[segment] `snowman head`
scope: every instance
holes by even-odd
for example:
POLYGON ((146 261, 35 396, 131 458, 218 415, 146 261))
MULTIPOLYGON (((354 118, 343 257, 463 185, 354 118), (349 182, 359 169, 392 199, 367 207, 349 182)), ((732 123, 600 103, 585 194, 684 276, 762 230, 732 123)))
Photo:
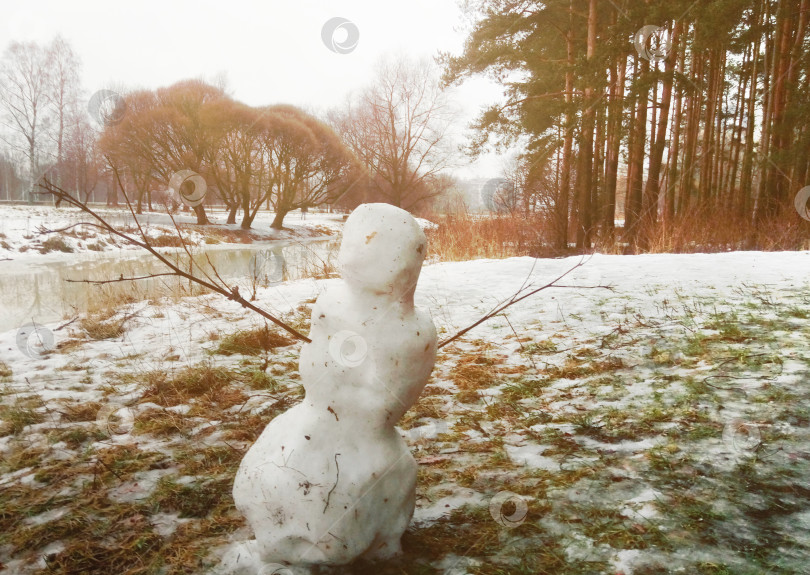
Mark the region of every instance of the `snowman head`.
POLYGON ((372 203, 359 205, 346 221, 338 259, 338 267, 345 282, 354 288, 379 294, 389 294, 394 299, 407 298, 413 294, 425 255, 427 243, 424 233, 413 217, 406 211, 388 204, 372 203))

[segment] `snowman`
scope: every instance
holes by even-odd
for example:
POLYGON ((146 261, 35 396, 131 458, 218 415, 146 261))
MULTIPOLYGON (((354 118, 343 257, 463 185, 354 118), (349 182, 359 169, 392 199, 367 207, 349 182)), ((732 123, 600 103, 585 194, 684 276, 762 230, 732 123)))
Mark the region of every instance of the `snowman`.
POLYGON ((358 558, 381 560, 401 553, 400 538, 410 522, 414 510, 417 464, 394 425, 417 399, 433 368, 437 348, 436 331, 429 314, 414 308, 414 293, 426 250, 426 237, 414 218, 405 211, 387 204, 362 204, 346 220, 338 261, 342 279, 319 296, 312 310, 310 342, 302 347, 299 368, 306 395, 301 403, 272 420, 242 460, 233 488, 234 501, 252 528, 256 539, 251 544, 262 565, 347 564, 358 558))

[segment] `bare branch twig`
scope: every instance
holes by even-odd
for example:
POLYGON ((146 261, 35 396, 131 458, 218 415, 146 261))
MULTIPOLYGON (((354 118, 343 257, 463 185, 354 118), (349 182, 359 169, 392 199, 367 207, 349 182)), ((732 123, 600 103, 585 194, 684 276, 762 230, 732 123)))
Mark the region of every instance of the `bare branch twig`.
POLYGON ((91 280, 85 279, 79 280, 67 279, 63 280, 70 283, 86 283, 96 285, 101 285, 129 281, 134 281, 164 276, 180 276, 175 272, 166 272, 164 273, 152 274, 136 277, 129 277, 125 278, 122 274, 118 279, 104 280, 91 280))
POLYGON ((552 281, 536 289, 531 289, 533 284, 529 284, 525 281, 519 290, 514 293, 511 297, 495 306, 491 311, 487 313, 475 322, 461 330, 451 337, 439 343, 437 348, 439 349, 459 338, 474 328, 495 316, 500 314, 509 307, 527 298, 544 290, 552 288, 573 288, 571 287, 593 289, 599 288, 612 290, 611 286, 564 286, 557 283, 576 269, 584 265, 587 260, 582 260, 552 281))
MULTIPOLYGON (((181 269, 152 247, 136 216, 128 197, 124 194, 127 204, 139 230, 142 241, 117 230, 95 211, 63 189, 44 178, 43 183, 38 185, 57 199, 77 208, 95 218, 104 229, 130 243, 143 248, 160 261, 172 271, 169 275, 176 275, 197 283, 238 303, 243 307, 255 312, 302 341, 310 343, 310 339, 271 314, 241 297, 236 289, 229 291, 225 288, 200 278, 181 269)), ((113 281, 122 281, 121 278, 113 281)))

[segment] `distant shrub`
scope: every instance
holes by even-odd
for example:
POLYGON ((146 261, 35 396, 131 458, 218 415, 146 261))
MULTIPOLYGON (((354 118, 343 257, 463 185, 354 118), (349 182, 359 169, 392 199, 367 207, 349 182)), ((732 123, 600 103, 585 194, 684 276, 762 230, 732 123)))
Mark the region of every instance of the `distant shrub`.
POLYGON ((85 317, 80 322, 80 326, 90 338, 98 340, 113 339, 121 336, 126 331, 124 326, 126 319, 121 319, 113 320, 111 319, 115 312, 112 310, 107 310, 102 313, 85 317))
POLYGON ((41 246, 39 249, 40 253, 45 254, 53 251, 57 251, 65 253, 71 253, 74 251, 72 247, 66 243, 62 237, 58 236, 52 236, 42 242, 41 246))
POLYGON ((152 247, 182 247, 183 243, 182 239, 176 235, 167 234, 163 234, 156 237, 150 237, 149 242, 152 247))

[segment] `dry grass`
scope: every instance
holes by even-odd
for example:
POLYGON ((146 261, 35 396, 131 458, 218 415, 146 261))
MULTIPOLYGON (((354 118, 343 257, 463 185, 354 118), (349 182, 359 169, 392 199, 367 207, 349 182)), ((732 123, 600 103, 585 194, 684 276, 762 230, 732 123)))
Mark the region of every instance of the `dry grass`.
POLYGON ((194 399, 201 399, 207 403, 221 404, 225 403, 234 404, 233 398, 225 392, 234 378, 234 374, 231 370, 208 363, 204 363, 194 366, 185 367, 177 371, 168 373, 162 370, 149 371, 141 376, 147 384, 142 400, 156 403, 163 406, 173 406, 185 404, 194 399))
POLYGON ((63 400, 64 405, 57 410, 61 413, 63 421, 72 422, 86 422, 95 420, 101 407, 100 403, 91 401, 91 402, 72 403, 67 400, 63 400))
MULTIPOLYGON (((807 243, 810 239, 810 226, 791 210, 764 221, 757 225, 749 216, 745 216, 726 210, 718 209, 695 208, 681 215, 671 222, 661 222, 652 233, 641 237, 635 252, 664 253, 674 253, 721 252, 739 250, 776 251, 807 249, 807 243)), ((599 246, 600 251, 617 251, 615 246, 599 246)))
POLYGON ((42 401, 38 398, 29 400, 18 398, 13 405, 4 405, 0 404, 0 437, 11 435, 19 435, 27 426, 37 424, 42 422, 46 419, 40 409, 43 405, 42 401))
POLYGON ((153 409, 148 409, 136 415, 134 419, 133 433, 138 434, 147 434, 162 437, 168 437, 176 435, 187 437, 189 431, 197 424, 188 418, 178 413, 153 409))
POLYGON ((431 216, 438 225, 437 229, 427 230, 428 246, 428 257, 442 261, 463 261, 480 258, 502 258, 527 255, 533 256, 548 255, 556 255, 548 247, 548 239, 544 230, 548 229, 539 216, 483 215, 457 214, 459 215, 431 216))
POLYGON ((71 253, 74 251, 72 247, 66 243, 62 237, 58 236, 51 236, 42 242, 38 250, 42 254, 46 254, 55 251, 66 253, 71 253))
MULTIPOLYGON (((168 233, 149 238, 149 244, 153 247, 182 247, 184 243, 184 240, 175 234, 168 234, 168 233)), ((186 239, 185 242, 187 245, 190 241, 186 239)))
POLYGON ((461 357, 456 365, 451 372, 451 379, 456 386, 461 390, 466 391, 471 391, 483 389, 491 387, 497 384, 497 372, 494 366, 495 364, 494 359, 481 355, 470 354, 461 357))
MULTIPOLYGON (((810 249, 810 226, 791 210, 755 225, 751 218, 720 209, 711 210, 695 208, 681 215, 672 222, 660 222, 653 231, 640 236, 634 245, 629 245, 627 235, 618 227, 615 239, 595 238, 595 250, 603 253, 673 253, 722 252, 736 250, 755 250, 770 251, 810 249)), ((553 247, 552 226, 542 215, 477 215, 463 213, 450 215, 432 215, 426 216, 440 226, 436 229, 427 231, 429 258, 440 261, 462 261, 481 258, 495 259, 518 256, 551 257, 566 255, 553 247)))
POLYGON ((79 321, 79 325, 89 337, 96 340, 113 339, 122 336, 125 331, 125 326, 126 318, 121 318, 113 319, 117 312, 111 307, 87 315, 79 321))
POLYGON ((276 330, 272 330, 266 325, 262 327, 250 330, 244 330, 228 335, 221 341, 216 349, 215 353, 226 355, 238 354, 249 355, 260 355, 265 352, 270 351, 278 347, 285 347, 295 342, 291 339, 276 330))

